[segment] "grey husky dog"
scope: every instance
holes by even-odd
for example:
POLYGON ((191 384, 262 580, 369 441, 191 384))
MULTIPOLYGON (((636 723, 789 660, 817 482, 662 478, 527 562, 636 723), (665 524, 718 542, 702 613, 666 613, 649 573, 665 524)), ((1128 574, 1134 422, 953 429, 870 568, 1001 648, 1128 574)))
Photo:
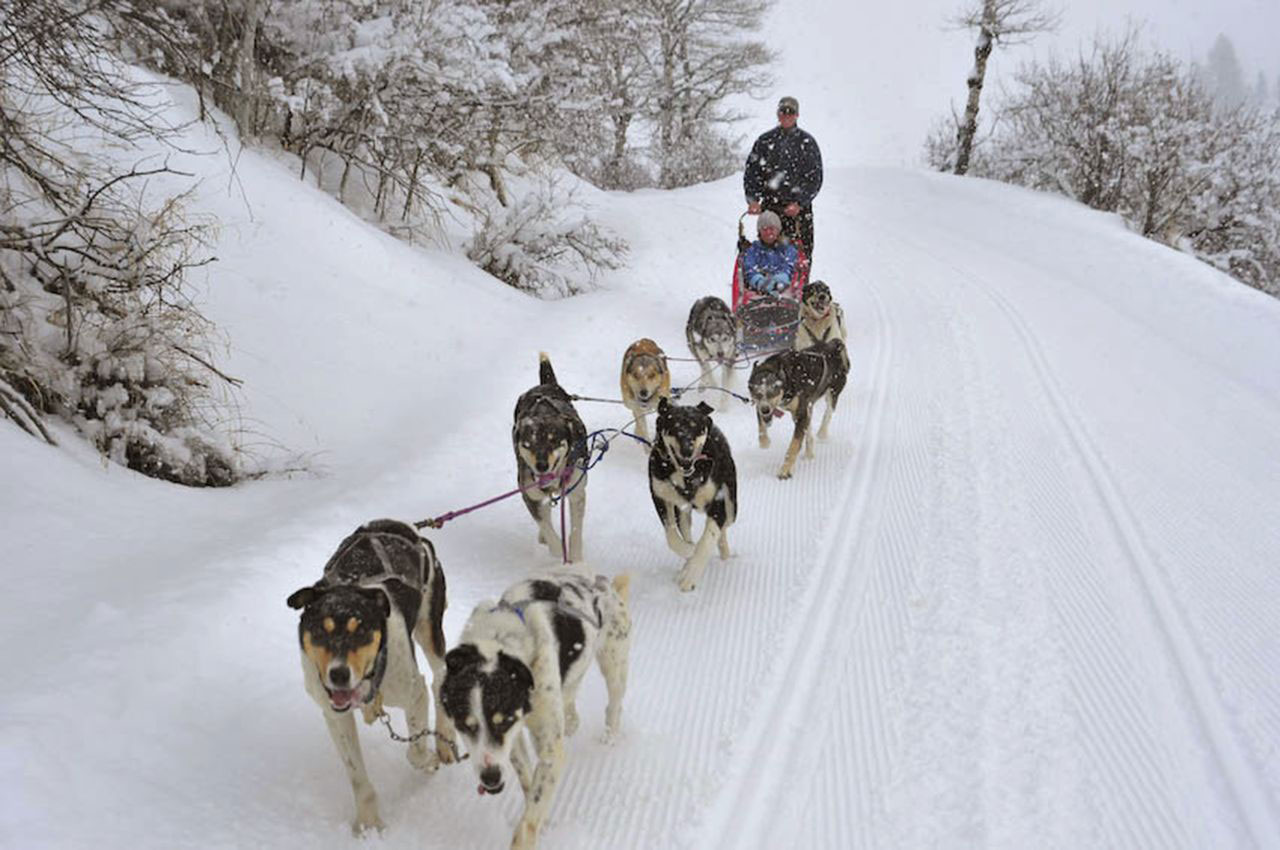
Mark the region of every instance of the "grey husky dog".
MULTIPOLYGON (((686 325, 686 337, 689 349, 701 368, 700 387, 713 387, 730 388, 733 376, 733 365, 737 352, 737 323, 726 302, 715 296, 706 296, 695 302, 691 309, 686 325), (715 371, 718 366, 722 374, 718 383, 715 377, 715 371)), ((724 399, 718 398, 714 407, 723 407, 724 399)), ((723 398, 728 393, 715 393, 723 398)))

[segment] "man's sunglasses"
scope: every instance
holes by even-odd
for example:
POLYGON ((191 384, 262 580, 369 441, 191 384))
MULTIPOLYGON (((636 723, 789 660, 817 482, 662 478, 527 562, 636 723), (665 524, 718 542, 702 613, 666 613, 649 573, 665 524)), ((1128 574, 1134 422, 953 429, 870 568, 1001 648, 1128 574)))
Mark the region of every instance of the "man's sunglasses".
POLYGON ((783 115, 797 115, 797 110, 793 108, 787 107, 778 109, 778 114, 783 115))

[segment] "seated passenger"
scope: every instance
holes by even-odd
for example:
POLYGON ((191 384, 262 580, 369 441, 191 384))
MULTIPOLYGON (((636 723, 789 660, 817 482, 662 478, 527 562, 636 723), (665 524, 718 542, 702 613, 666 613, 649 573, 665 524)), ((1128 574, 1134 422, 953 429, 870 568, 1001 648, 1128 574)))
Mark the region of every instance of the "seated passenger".
POLYGON ((791 242, 780 238, 781 222, 777 214, 771 211, 760 212, 757 221, 758 239, 752 243, 743 256, 743 279, 747 287, 755 292, 777 294, 783 292, 790 284, 798 257, 798 250, 791 242))

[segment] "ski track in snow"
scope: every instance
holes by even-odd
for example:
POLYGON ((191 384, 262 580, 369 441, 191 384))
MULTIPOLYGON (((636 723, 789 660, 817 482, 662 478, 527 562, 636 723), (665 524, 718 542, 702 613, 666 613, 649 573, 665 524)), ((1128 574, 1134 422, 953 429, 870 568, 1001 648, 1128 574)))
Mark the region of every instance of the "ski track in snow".
MULTIPOLYGON (((1014 475, 1013 497, 1026 496, 1044 533, 1019 537, 1016 528, 998 528, 996 538, 1018 555, 1018 544, 1026 545, 1018 559, 1028 566, 1047 567, 1046 578, 1072 666, 1082 665, 1085 676, 1071 683, 1079 722, 1087 733, 1080 740, 1103 768, 1091 783, 1118 782, 1080 805, 1095 816, 1061 821, 1100 824, 1102 835, 1044 834, 1045 846, 1217 846, 1223 836, 1212 834, 1210 825, 1187 817, 1180 787, 1161 787, 1152 777, 1175 777, 1197 766, 1169 760, 1194 759, 1195 754, 1165 752, 1153 734, 1149 695, 1137 687, 1184 688, 1197 719, 1187 731, 1203 736, 1228 781, 1225 793, 1236 811, 1219 817, 1240 818, 1256 847, 1277 844, 1275 823, 1261 783, 1230 730, 1201 657, 1122 494, 1059 387, 1030 327, 1010 301, 980 276, 939 255, 921 241, 898 239, 902 246, 956 272, 949 282, 951 293, 972 289, 989 300, 1012 330, 1032 367, 1033 402, 1057 434, 1052 447, 1071 456, 1057 460, 1041 446, 1023 445, 1045 425, 1024 418, 1030 404, 1017 406, 1023 417, 1015 430, 990 422, 973 432, 986 434, 989 460, 1005 453, 1013 462, 1003 472, 1014 475), (1151 629, 1162 639, 1177 670, 1161 672, 1165 680, 1141 676, 1133 661, 1121 657, 1125 647, 1108 608, 1115 604, 1103 578, 1081 568, 1092 562, 1100 567, 1122 562, 1142 589, 1127 604, 1149 612, 1151 629), (1102 515, 1119 558, 1103 559, 1072 521, 1071 495, 1093 492, 1093 507, 1102 515), (1144 812, 1146 819, 1132 823, 1104 810, 1116 796, 1125 802, 1123 810, 1144 812), (1061 486, 1061 463, 1086 479, 1087 487, 1061 486), (1046 511, 1039 490, 1055 485, 1052 508, 1046 511)), ((916 846, 963 832, 963 824, 952 824, 935 836, 921 835, 919 823, 931 820, 917 817, 903 843, 916 846)), ((1020 833, 1015 830, 1006 842, 975 825, 974 841, 985 846, 1017 846, 1020 833)), ((1017 791, 1016 777, 996 773, 1002 795, 1017 791)), ((988 701, 977 700, 988 725, 1000 715, 988 701)), ((982 585, 970 577, 949 588, 962 594, 982 585)), ((976 407, 981 410, 1000 411, 1000 399, 993 398, 976 407)), ((969 301, 966 314, 980 316, 982 306, 969 301)), ((1020 386, 1017 380, 1003 380, 997 385, 1005 390, 1020 386)), ((949 698, 964 707, 963 687, 949 698)), ((977 770, 971 779, 981 783, 990 770, 977 770)), ((939 784, 955 792, 957 776, 939 784)), ((988 339, 999 322, 982 324, 988 339)), ((1071 766, 1070 760, 1053 758, 1055 767, 1071 766)), ((988 651, 980 655, 988 663, 1000 654, 988 651)), ((1178 703, 1177 694, 1169 694, 1166 704, 1178 703)), ((1031 646, 1018 651, 1034 659, 1031 646)), ((991 819, 1007 826, 1008 816, 991 819)), ((897 822, 914 820, 908 811, 897 822)), ((971 634, 961 645, 976 644, 971 634)), ((982 491, 1000 492, 989 483, 982 491)))

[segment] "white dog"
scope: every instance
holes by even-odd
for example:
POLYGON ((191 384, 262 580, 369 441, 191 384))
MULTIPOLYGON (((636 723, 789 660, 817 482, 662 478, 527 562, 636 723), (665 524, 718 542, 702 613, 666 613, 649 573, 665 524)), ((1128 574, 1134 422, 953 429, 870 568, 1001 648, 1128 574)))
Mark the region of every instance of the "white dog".
POLYGON ((512 840, 512 848, 536 847, 539 830, 552 801, 564 764, 564 738, 574 733, 579 723, 575 702, 577 690, 594 657, 604 676, 608 694, 605 722, 606 739, 612 739, 618 729, 628 670, 630 620, 627 605, 629 575, 610 579, 576 572, 558 571, 511 586, 498 603, 481 603, 470 616, 458 645, 447 654, 443 694, 444 710, 461 732, 478 775, 480 794, 498 794, 505 786, 507 766, 513 770, 525 795, 525 808, 512 840))

